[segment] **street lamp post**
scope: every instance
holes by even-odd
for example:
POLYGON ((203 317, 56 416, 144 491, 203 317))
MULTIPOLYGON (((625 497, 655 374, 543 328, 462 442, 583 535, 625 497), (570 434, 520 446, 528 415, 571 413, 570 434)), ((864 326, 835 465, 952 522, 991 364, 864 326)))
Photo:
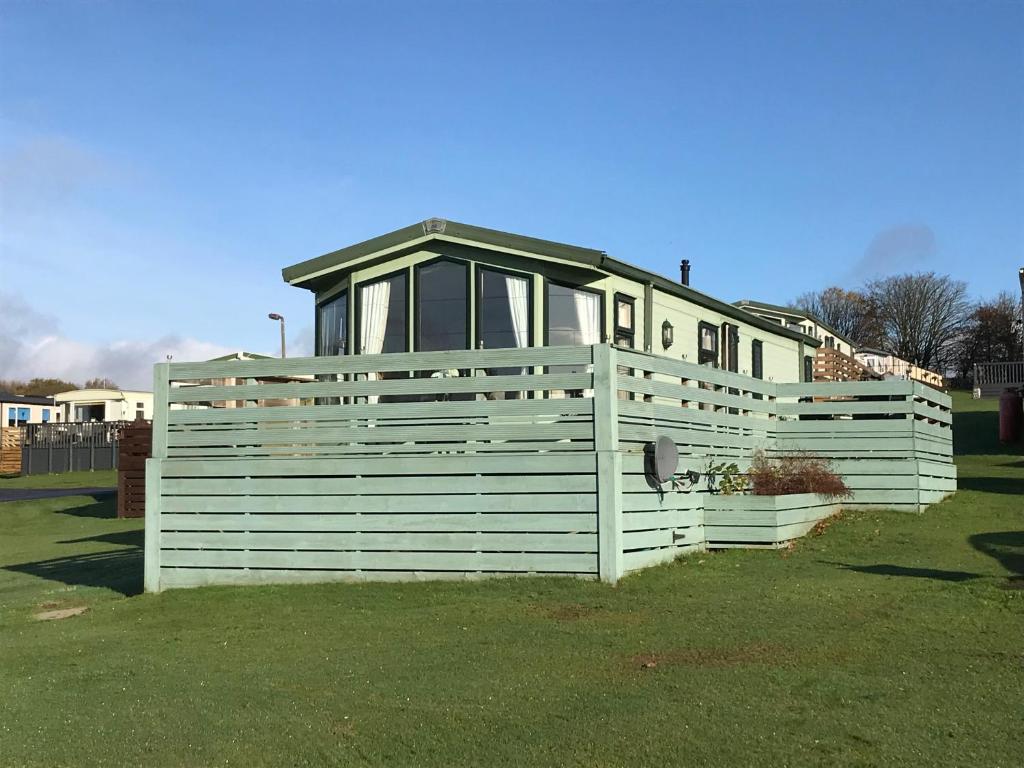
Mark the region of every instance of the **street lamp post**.
POLYGON ((272 320, 279 321, 280 325, 280 334, 281 356, 283 360, 286 356, 285 325, 285 317, 277 313, 269 313, 268 318, 272 320))
POLYGON ((1021 327, 1022 361, 1024 361, 1024 267, 1021 267, 1018 272, 1021 294, 1021 327))

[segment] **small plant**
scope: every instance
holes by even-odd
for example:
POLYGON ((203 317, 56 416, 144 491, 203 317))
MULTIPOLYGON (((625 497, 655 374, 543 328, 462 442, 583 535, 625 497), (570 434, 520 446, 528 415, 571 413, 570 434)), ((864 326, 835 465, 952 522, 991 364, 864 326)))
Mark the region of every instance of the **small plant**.
POLYGON ((748 490, 749 482, 747 476, 741 473, 738 466, 735 462, 727 464, 723 463, 716 464, 710 460, 704 472, 707 482, 708 492, 726 495, 742 494, 748 490))
POLYGON ((748 475, 755 495, 783 495, 807 493, 813 493, 830 500, 837 500, 851 497, 852 493, 841 477, 833 471, 831 463, 826 458, 805 452, 797 452, 774 458, 766 456, 763 451, 757 451, 748 475))

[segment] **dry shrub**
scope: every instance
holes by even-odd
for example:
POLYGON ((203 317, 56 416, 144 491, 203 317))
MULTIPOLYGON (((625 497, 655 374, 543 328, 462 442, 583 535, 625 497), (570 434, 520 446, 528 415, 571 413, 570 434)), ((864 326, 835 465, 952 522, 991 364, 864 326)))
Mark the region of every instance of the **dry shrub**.
POLYGON ((811 453, 798 452, 775 458, 769 457, 759 450, 755 455, 748 475, 755 495, 781 495, 813 493, 830 500, 849 498, 852 494, 840 476, 833 471, 829 460, 811 453))

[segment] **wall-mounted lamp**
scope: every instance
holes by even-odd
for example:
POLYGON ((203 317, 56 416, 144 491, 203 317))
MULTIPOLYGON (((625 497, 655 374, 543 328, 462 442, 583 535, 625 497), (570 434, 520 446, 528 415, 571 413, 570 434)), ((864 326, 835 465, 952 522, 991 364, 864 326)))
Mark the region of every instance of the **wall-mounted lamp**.
POLYGON ((668 349, 674 343, 674 329, 671 323, 666 319, 662 325, 662 344, 664 349, 668 349))

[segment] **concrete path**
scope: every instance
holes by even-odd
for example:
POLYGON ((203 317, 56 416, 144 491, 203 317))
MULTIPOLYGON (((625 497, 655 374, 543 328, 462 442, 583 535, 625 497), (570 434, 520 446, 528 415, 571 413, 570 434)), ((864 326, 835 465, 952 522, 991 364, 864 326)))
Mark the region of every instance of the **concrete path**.
POLYGON ((106 495, 116 493, 116 489, 108 487, 66 488, 52 489, 5 489, 0 486, 0 502, 13 501, 19 501, 70 496, 89 496, 106 495))

